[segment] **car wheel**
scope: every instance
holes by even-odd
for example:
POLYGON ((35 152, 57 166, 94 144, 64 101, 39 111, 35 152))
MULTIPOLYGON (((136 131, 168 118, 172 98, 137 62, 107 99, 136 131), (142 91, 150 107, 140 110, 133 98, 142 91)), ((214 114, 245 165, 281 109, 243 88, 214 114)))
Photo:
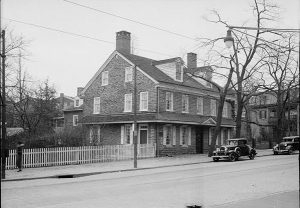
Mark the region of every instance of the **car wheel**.
POLYGON ((219 160, 219 158, 213 158, 214 163, 215 162, 218 162, 219 160))
POLYGON ((278 155, 278 152, 276 151, 272 152, 275 154, 273 155, 278 155))
POLYGON ((233 162, 234 161, 236 160, 235 154, 234 153, 230 153, 232 154, 229 154, 229 161, 233 162))
POLYGON ((255 158, 255 154, 251 153, 250 152, 249 158, 252 160, 255 158))
POLYGON ((288 152, 289 155, 293 153, 293 150, 291 149, 289 149, 288 152))

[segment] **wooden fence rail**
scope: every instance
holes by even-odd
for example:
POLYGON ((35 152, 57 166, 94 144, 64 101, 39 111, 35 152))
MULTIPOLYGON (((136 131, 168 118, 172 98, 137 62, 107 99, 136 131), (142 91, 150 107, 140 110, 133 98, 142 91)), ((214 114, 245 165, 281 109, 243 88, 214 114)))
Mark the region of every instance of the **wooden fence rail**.
MULTIPOLYGON (((105 146, 92 146, 70 147, 43 148, 29 149, 23 149, 23 156, 22 165, 24 168, 39 167, 52 166, 67 165, 89 163, 95 163, 115 161, 126 160, 133 159, 133 152, 134 148, 133 145, 109 145, 105 146)), ((138 147, 138 159, 155 157, 155 144, 139 144, 138 147)), ((6 169, 12 169, 16 168, 16 150, 9 150, 9 156, 6 161, 6 169)))

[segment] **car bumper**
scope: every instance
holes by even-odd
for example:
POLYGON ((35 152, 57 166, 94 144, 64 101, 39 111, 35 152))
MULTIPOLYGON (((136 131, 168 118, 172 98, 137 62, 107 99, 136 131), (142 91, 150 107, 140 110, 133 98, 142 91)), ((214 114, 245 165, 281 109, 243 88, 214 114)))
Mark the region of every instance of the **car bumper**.
POLYGON ((284 149, 286 150, 277 149, 275 150, 273 150, 273 152, 282 153, 288 153, 290 151, 288 150, 284 149))
POLYGON ((213 153, 215 154, 211 157, 214 158, 219 158, 219 159, 223 158, 227 158, 230 156, 223 153, 213 153))

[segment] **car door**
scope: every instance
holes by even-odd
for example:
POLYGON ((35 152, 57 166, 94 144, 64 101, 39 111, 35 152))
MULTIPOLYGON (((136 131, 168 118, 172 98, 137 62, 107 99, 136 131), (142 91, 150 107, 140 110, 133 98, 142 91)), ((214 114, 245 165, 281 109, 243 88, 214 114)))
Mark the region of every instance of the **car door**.
POLYGON ((241 156, 249 155, 249 149, 247 145, 246 146, 247 141, 246 140, 242 140, 240 141, 239 141, 238 145, 241 150, 241 156))

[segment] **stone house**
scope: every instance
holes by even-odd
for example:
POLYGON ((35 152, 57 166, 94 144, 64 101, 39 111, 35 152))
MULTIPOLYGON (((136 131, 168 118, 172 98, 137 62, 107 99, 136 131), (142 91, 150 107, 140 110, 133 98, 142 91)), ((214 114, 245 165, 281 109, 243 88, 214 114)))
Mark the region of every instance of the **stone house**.
MULTIPOLYGON (((216 121, 217 108, 219 95, 217 90, 208 82, 194 78, 186 72, 190 70, 211 79, 211 72, 210 67, 197 67, 197 55, 193 53, 188 54, 187 64, 188 68, 184 66, 184 61, 179 57, 163 60, 156 60, 131 54, 130 33, 125 31, 116 32, 116 49, 108 58, 87 84, 78 96, 83 99, 82 112, 82 118, 78 121, 88 129, 88 139, 102 145, 133 144, 133 126, 135 117, 137 122, 137 130, 138 144, 156 144, 158 155, 167 155, 191 153, 205 153, 208 149, 216 121), (136 108, 136 117, 133 115, 136 108)), ((224 108, 221 133, 216 145, 222 145, 230 135, 235 124, 232 118, 232 106, 226 101, 224 108)), ((228 97, 227 101, 235 101, 235 97, 228 97)))

